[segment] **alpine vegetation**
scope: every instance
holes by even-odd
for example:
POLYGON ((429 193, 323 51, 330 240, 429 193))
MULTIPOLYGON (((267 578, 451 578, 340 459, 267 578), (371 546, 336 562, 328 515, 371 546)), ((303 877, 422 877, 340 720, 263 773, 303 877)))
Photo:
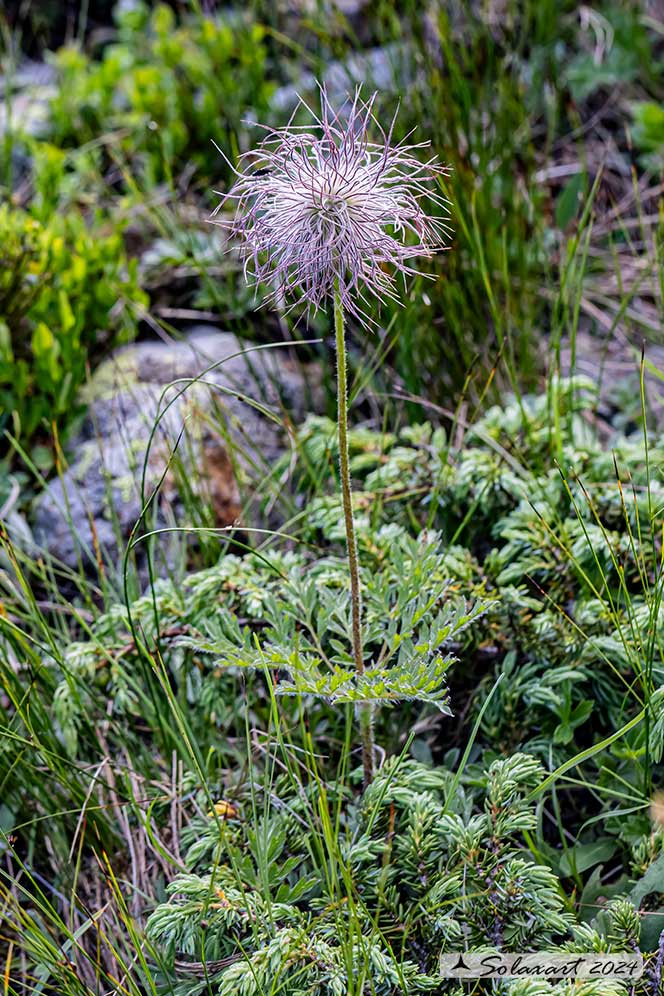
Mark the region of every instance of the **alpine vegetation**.
MULTIPOLYGON (((397 300, 396 276, 416 273, 408 259, 430 256, 443 247, 448 232, 446 200, 430 189, 433 181, 448 171, 433 158, 423 163, 413 154, 429 144, 409 145, 392 141, 396 114, 386 132, 374 116, 377 93, 365 102, 357 88, 354 97, 335 112, 322 85, 320 88, 321 114, 311 111, 315 131, 307 131, 291 123, 283 129, 270 129, 257 149, 242 156, 241 165, 248 164, 220 205, 235 200, 235 214, 228 227, 238 241, 248 280, 273 283, 272 301, 290 298, 314 314, 330 299, 333 303, 337 365, 337 425, 340 478, 350 585, 352 655, 358 683, 364 683, 366 661, 363 653, 361 580, 353 515, 348 438, 348 398, 345 329, 346 312, 365 325, 370 323, 360 304, 367 301, 366 295, 397 300), (427 216, 421 203, 426 197, 446 213, 441 217, 427 216), (381 141, 369 140, 374 127, 381 141)), ((361 734, 365 787, 373 777, 373 696, 365 702, 355 688, 356 705, 361 734)), ((386 699, 394 699, 400 676, 393 674, 383 685, 386 699)), ((431 681, 428 675, 426 692, 431 694, 442 681, 442 672, 431 681)))
POLYGON ((150 0, 0 4, 0 841, 0 996, 664 996, 664 266, 662 213, 664 16, 655 3, 447 0, 154 2, 150 0))

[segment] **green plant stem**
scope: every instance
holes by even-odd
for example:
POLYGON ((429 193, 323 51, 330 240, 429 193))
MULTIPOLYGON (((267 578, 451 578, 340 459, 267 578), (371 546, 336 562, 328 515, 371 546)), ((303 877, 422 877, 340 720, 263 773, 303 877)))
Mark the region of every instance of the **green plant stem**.
MULTIPOLYGON (((337 371, 337 395, 339 459, 341 486, 351 590, 352 634, 353 657, 358 676, 364 673, 364 666, 361 627, 361 593, 357 544, 352 506, 352 492, 349 462, 347 400, 348 393, 344 314, 338 283, 334 295, 334 314, 336 341, 337 371)), ((357 709, 362 745, 364 777, 365 788, 373 780, 373 721, 371 703, 360 703, 357 709)))

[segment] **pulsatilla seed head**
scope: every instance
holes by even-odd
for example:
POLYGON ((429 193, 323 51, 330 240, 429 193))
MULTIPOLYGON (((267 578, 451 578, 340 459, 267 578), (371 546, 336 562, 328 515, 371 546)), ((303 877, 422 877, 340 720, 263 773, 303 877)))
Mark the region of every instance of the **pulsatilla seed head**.
POLYGON ((377 94, 363 101, 359 90, 337 111, 333 110, 324 88, 320 88, 320 114, 316 114, 300 99, 315 121, 309 130, 290 124, 282 129, 266 129, 266 136, 257 148, 241 156, 235 182, 215 212, 215 218, 238 244, 247 278, 253 284, 266 283, 273 287, 268 300, 306 305, 309 312, 316 312, 337 292, 344 310, 368 325, 371 321, 363 308, 369 298, 398 300, 396 277, 417 273, 410 261, 442 250, 450 233, 447 223, 447 202, 431 185, 449 171, 433 158, 423 162, 415 155, 430 144, 393 143, 394 117, 388 130, 382 129, 373 112, 377 94), (428 216, 421 203, 425 199, 438 207, 442 216, 428 216), (235 206, 231 220, 223 220, 218 214, 229 202, 235 206))

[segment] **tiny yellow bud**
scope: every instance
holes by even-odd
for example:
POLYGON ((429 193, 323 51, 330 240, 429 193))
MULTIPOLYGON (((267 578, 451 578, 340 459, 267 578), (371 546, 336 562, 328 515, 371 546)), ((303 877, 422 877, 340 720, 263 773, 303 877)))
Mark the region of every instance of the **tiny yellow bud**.
POLYGON ((232 819, 238 817, 238 810, 234 805, 224 800, 219 800, 214 805, 213 809, 206 814, 210 818, 217 817, 225 819, 232 819))

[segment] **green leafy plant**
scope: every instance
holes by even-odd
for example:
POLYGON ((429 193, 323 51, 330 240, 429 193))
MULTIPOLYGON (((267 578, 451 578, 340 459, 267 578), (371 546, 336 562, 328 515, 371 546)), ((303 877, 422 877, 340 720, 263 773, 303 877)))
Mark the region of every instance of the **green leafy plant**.
POLYGON ((266 79, 266 51, 261 28, 232 13, 220 18, 196 13, 177 21, 173 8, 161 3, 152 8, 143 2, 116 9, 118 39, 104 48, 98 62, 76 46, 66 46, 52 56, 59 80, 57 93, 51 104, 51 140, 58 145, 77 145, 102 139, 109 144, 120 161, 126 161, 145 185, 174 179, 191 162, 206 178, 218 173, 224 164, 212 141, 235 148, 243 129, 242 120, 249 105, 264 113, 272 86, 266 79))
POLYGON ((632 105, 631 110, 633 121, 633 138, 635 146, 641 151, 644 162, 654 168, 658 168, 661 163, 664 150, 664 107, 659 103, 652 101, 635 101, 632 105))
MULTIPOLYGON (((206 982, 194 974, 197 965, 207 965, 210 981, 222 996, 269 992, 327 994, 459 993, 458 983, 441 979, 436 969, 440 952, 461 950, 623 950, 639 938, 638 917, 627 902, 610 910, 604 928, 581 926, 565 908, 555 875, 534 861, 523 846, 523 836, 536 827, 536 815, 525 795, 542 778, 538 762, 525 754, 496 762, 467 789, 444 767, 432 768, 409 759, 390 758, 375 775, 372 785, 356 800, 338 783, 321 784, 316 778, 289 786, 286 776, 271 788, 280 807, 261 807, 257 820, 243 813, 243 803, 221 806, 189 824, 186 871, 176 876, 168 888, 171 897, 151 914, 146 930, 151 941, 164 951, 179 993, 204 993, 206 982), (336 872, 325 874, 328 861, 336 872)), ((626 993, 621 983, 604 990, 588 988, 587 994, 626 993)), ((477 983, 474 992, 496 992, 492 984, 477 983)), ((505 992, 530 992, 510 986, 505 992)))
POLYGON ((429 702, 449 713, 443 677, 454 657, 443 649, 454 644, 466 627, 481 615, 485 607, 480 603, 469 608, 463 603, 449 599, 445 560, 435 533, 412 539, 397 531, 391 537, 388 532, 375 538, 380 551, 381 574, 375 574, 375 564, 358 572, 363 595, 362 638, 361 648, 366 665, 359 674, 343 642, 352 613, 338 561, 312 563, 305 580, 293 575, 284 579, 278 596, 263 602, 263 636, 257 640, 237 627, 221 624, 217 638, 207 639, 184 637, 182 643, 214 657, 213 665, 275 670, 285 676, 275 687, 276 693, 319 696, 335 704, 365 702, 390 704, 402 700, 429 702))
POLYGON ((575 101, 586 100, 598 90, 620 87, 639 79, 651 79, 657 71, 652 43, 643 17, 637 6, 614 6, 610 4, 603 10, 588 10, 581 18, 583 33, 581 37, 586 49, 579 52, 570 61, 565 72, 565 78, 575 101))
MULTIPOLYGON (((345 641, 352 611, 343 561, 330 556, 308 562, 306 570, 300 557, 272 555, 267 559, 250 555, 241 560, 231 556, 209 571, 187 578, 180 594, 163 581, 155 604, 148 598, 131 605, 131 619, 149 641, 156 637, 155 622, 174 634, 168 641, 178 657, 187 652, 178 667, 179 677, 185 680, 209 719, 228 724, 229 712, 223 703, 236 676, 247 669, 276 675, 275 693, 290 696, 319 698, 336 705, 369 702, 388 706, 402 700, 430 702, 439 711, 450 714, 444 679, 462 634, 487 608, 479 599, 471 607, 449 589, 449 565, 435 532, 410 538, 403 530, 387 528, 375 534, 372 554, 359 572, 363 592, 362 651, 367 666, 359 676, 345 641), (189 672, 192 659, 206 663, 198 672, 202 685, 189 672), (247 611, 250 617, 244 624, 240 620, 247 611)), ((100 678, 110 690, 117 715, 130 715, 145 708, 124 665, 126 655, 117 660, 113 645, 129 636, 127 613, 116 610, 100 620, 94 641, 72 645, 65 656, 68 676, 55 695, 55 710, 74 753, 76 749, 76 730, 86 711, 86 686, 100 678)))
MULTIPOLYGON (((439 706, 447 703, 442 683, 438 698, 428 679, 465 674, 472 713, 481 715, 480 740, 487 751, 525 750, 560 765, 597 737, 607 736, 639 713, 644 695, 650 703, 649 754, 656 761, 661 735, 661 699, 655 692, 664 681, 657 639, 648 643, 649 626, 659 635, 657 549, 649 540, 651 518, 664 498, 655 474, 664 463, 662 447, 650 446, 647 461, 642 438, 617 437, 611 454, 584 418, 593 397, 579 378, 560 385, 562 469, 547 469, 552 440, 544 394, 490 409, 466 434, 462 447, 452 446, 445 431, 424 423, 390 434, 362 428, 349 433, 350 469, 357 484, 353 507, 361 563, 363 655, 369 664, 362 686, 366 692, 375 678, 389 702, 388 686, 404 666, 412 694, 439 706), (533 465, 529 470, 522 460, 526 446, 533 465), (450 673, 450 654, 461 660, 450 673)), ((189 708, 196 704, 203 723, 231 721, 228 702, 239 672, 267 669, 283 682, 282 690, 325 695, 329 701, 350 701, 359 693, 344 636, 351 618, 343 565, 332 553, 279 552, 269 548, 243 557, 227 556, 212 570, 190 574, 179 588, 162 580, 154 594, 130 605, 133 621, 150 645, 159 640, 163 661, 189 708)), ((334 493, 338 442, 335 422, 311 417, 299 432, 299 487, 305 496, 314 476, 317 495, 307 500, 303 535, 310 545, 337 548, 346 541, 340 498, 334 493), (330 494, 322 496, 321 468, 327 468, 330 494)), ((120 689, 134 680, 136 648, 126 649, 130 636, 126 610, 117 608, 100 619, 89 639, 68 648, 66 662, 82 697, 78 707, 86 714, 86 687, 102 671, 114 708, 135 715, 120 689)), ((626 736, 627 748, 608 748, 597 757, 605 790, 626 777, 632 788, 635 814, 615 829, 638 837, 648 829, 638 786, 647 771, 646 727, 643 723, 626 736)))
POLYGON ((43 427, 48 433, 52 422, 62 428, 76 411, 77 392, 84 381, 91 355, 101 356, 108 346, 133 339, 141 313, 149 301, 139 285, 136 262, 127 259, 121 229, 110 230, 101 220, 90 226, 76 213, 52 216, 48 221, 39 221, 26 211, 0 206, 0 237, 4 249, 0 280, 0 407, 3 428, 10 429, 26 443, 43 427))

